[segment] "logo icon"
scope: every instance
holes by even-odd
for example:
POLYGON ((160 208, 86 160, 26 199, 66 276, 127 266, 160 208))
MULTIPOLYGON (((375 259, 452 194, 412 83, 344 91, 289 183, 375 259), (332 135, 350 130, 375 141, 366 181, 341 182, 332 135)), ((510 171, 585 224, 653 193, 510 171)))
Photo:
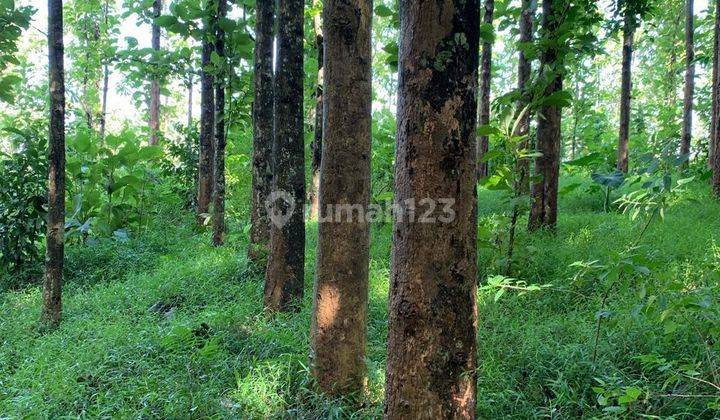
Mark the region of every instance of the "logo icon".
POLYGON ((265 202, 265 207, 271 221, 280 230, 291 218, 296 208, 296 203, 293 195, 285 191, 273 191, 268 197, 265 202))

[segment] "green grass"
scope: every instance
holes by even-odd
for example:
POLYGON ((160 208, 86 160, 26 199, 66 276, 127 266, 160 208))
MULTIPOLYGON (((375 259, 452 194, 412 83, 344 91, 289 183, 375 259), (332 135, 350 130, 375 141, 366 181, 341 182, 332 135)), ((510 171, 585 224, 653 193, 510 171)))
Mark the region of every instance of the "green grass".
MULTIPOLYGON (((231 234, 224 248, 209 247, 210 237, 192 232, 192 216, 173 211, 174 216, 159 217, 144 235, 127 243, 100 241, 88 246, 68 246, 63 325, 58 330, 42 335, 37 328, 41 295, 37 286, 0 293, 0 417, 18 418, 99 417, 134 418, 195 418, 204 417, 271 418, 380 417, 382 410, 391 226, 375 226, 372 235, 368 371, 368 394, 362 407, 315 394, 307 368, 310 299, 314 264, 316 227, 308 226, 305 309, 301 313, 268 318, 262 314, 262 277, 248 269, 245 258, 246 238, 240 233, 231 234)), ((608 298, 610 315, 601 332, 597 364, 591 364, 596 317, 604 287, 597 278, 574 280, 573 262, 580 260, 610 261, 632 241, 639 229, 624 214, 602 214, 600 198, 579 193, 563 198, 558 236, 528 234, 521 228, 513 277, 537 284, 552 284, 552 288, 520 295, 509 293, 496 302, 493 291, 479 292, 479 329, 478 414, 479 418, 605 416, 592 388, 598 384, 596 378, 616 381, 621 386, 639 386, 649 397, 628 408, 637 413, 683 417, 713 417, 706 398, 661 398, 653 394, 673 391, 662 386, 667 376, 641 366, 636 356, 653 353, 668 359, 699 361, 698 371, 706 371, 704 344, 684 327, 668 335, 656 321, 638 314, 636 308, 647 298, 638 293, 663 295, 662 279, 675 279, 687 284, 716 281, 720 260, 720 205, 707 199, 708 190, 700 186, 691 193, 698 201, 686 200, 669 210, 665 221, 652 224, 643 242, 643 253, 651 258, 653 277, 631 276, 608 298)), ((502 237, 489 227, 504 207, 497 194, 484 191, 480 194, 481 246, 502 237)), ((481 247, 479 258, 481 276, 500 272, 498 249, 481 247)), ((695 387, 693 393, 713 393, 713 389, 695 387)), ((240 231, 240 221, 233 221, 233 231, 240 231)))

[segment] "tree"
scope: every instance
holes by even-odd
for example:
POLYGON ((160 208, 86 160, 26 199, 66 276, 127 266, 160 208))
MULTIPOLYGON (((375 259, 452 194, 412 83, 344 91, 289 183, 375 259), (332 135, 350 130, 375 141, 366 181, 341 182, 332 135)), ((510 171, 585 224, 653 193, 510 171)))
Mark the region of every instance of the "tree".
MULTIPOLYGON (((486 126, 490 123, 490 102, 491 86, 492 58, 493 39, 491 38, 482 41, 481 66, 479 110, 479 125, 486 126)), ((488 163, 482 159, 488 151, 489 147, 489 135, 480 135, 478 143, 478 178, 488 177, 488 163)), ((495 4, 494 0, 484 0, 484 6, 483 25, 487 27, 492 28, 495 4)))
MULTIPOLYGON (((225 222, 225 165, 226 131, 225 94, 227 75, 225 53, 225 33, 221 26, 217 24, 216 51, 220 65, 216 79, 215 96, 215 124, 214 133, 215 137, 214 158, 214 164, 213 227, 213 246, 220 246, 224 244, 225 222)), ((218 7, 217 14, 219 20, 225 19, 227 14, 227 0, 218 0, 218 7)))
MULTIPOLYGON (((158 142, 158 135, 160 128, 160 82, 157 75, 153 75, 151 82, 149 114, 150 144, 155 146, 158 142)), ((160 42, 161 30, 159 25, 153 20, 152 27, 152 48, 157 54, 160 50, 160 42)), ((162 0, 153 0, 153 16, 155 19, 161 16, 162 8, 162 0)))
MULTIPOLYGON (((533 200, 529 220, 529 230, 535 230, 542 227, 555 228, 557 220, 557 205, 560 153, 561 135, 561 107, 555 102, 546 102, 538 109, 537 130, 537 149, 542 155, 535 160, 535 177, 540 178, 531 185, 531 193, 533 200)), ((562 91, 562 65, 559 44, 547 41, 541 55, 540 79, 546 83, 543 97, 547 98, 562 91)), ((561 15, 562 10, 559 4, 564 1, 550 0, 543 0, 543 10, 542 27, 544 39, 553 39, 555 34, 559 30, 563 20, 561 15)))
POLYGON ((276 195, 273 205, 274 218, 270 231, 270 250, 265 281, 265 307, 271 311, 283 311, 298 310, 303 296, 304 274, 305 232, 303 207, 305 200, 304 125, 303 110, 303 46, 304 2, 300 0, 278 0, 278 33, 277 37, 278 53, 274 98, 274 136, 272 153, 274 161, 272 190, 276 195))
POLYGON ((395 195, 396 220, 394 225, 388 327, 388 351, 385 396, 385 417, 389 419, 410 418, 474 418, 476 398, 476 255, 476 149, 477 83, 480 17, 478 0, 405 1, 400 2, 401 33, 400 38, 395 195), (430 213, 423 203, 439 203, 430 213), (415 215, 425 214, 433 218, 416 219, 415 215))
MULTIPOLYGON (((528 46, 530 46, 533 40, 534 26, 534 21, 537 5, 537 0, 523 0, 519 24, 520 38, 520 44, 518 62, 518 91, 520 98, 517 104, 517 108, 520 112, 525 108, 529 106, 531 102, 531 94, 529 86, 532 70, 532 63, 525 51, 528 46)), ((529 190, 530 161, 527 159, 518 159, 517 169, 520 176, 519 184, 523 190, 520 193, 526 194, 529 190)), ((517 124, 516 136, 528 138, 530 131, 530 123, 531 115, 529 111, 521 114, 519 124, 517 124)), ((528 149, 529 145, 527 139, 518 146, 522 149, 528 149)))
POLYGON ((694 90, 695 67, 694 46, 694 0, 686 0, 685 9, 685 51, 686 55, 685 82, 683 108, 683 123, 682 127, 680 151, 681 156, 688 156, 690 152, 690 148, 692 139, 692 121, 694 90))
MULTIPOLYGON (((316 102, 315 109, 315 118, 314 137, 311 146, 311 182, 309 198, 310 206, 310 219, 315 220, 318 214, 319 199, 320 170, 322 154, 323 128, 323 89, 324 69, 323 65, 324 47, 322 23, 322 18, 319 12, 314 19, 314 26, 315 32, 318 70, 317 75, 317 85, 315 95, 316 102)), ((313 0, 314 7, 322 7, 319 0, 313 0)))
POLYGON ((62 309, 61 294, 64 260, 65 200, 65 106, 63 20, 62 0, 48 0, 48 31, 50 110, 49 133, 48 199, 45 272, 43 287, 43 306, 41 316, 41 323, 44 327, 53 328, 60 324, 62 309))
POLYGON ((325 46, 324 129, 320 177, 320 205, 316 270, 311 331, 311 353, 312 371, 321 390, 329 394, 362 391, 365 375, 365 355, 367 320, 369 261, 369 221, 365 218, 370 198, 371 117, 372 105, 371 38, 372 0, 326 0, 323 9, 323 28, 325 46), (346 213, 342 215, 340 205, 349 205, 346 213))
POLYGON ((266 256, 269 239, 270 223, 265 204, 271 190, 272 176, 271 154, 273 141, 273 126, 274 122, 273 111, 273 85, 274 81, 273 68, 273 44, 274 10, 275 0, 257 0, 256 7, 254 65, 253 139, 252 180, 252 200, 250 242, 248 252, 249 260, 257 262, 266 256))
POLYGON ((197 212, 199 221, 202 225, 208 213, 213 192, 214 158, 214 136, 215 116, 214 93, 214 76, 210 69, 215 46, 214 40, 216 33, 215 9, 217 5, 214 1, 209 1, 208 5, 210 9, 208 12, 210 16, 204 30, 202 45, 201 96, 201 107, 199 163, 198 200, 197 212))
POLYGON ((715 15, 714 38, 713 80, 712 93, 713 100, 712 125, 710 147, 710 160, 713 173, 712 182, 714 194, 718 198, 720 198, 720 127, 717 122, 720 117, 720 0, 715 0, 715 15))

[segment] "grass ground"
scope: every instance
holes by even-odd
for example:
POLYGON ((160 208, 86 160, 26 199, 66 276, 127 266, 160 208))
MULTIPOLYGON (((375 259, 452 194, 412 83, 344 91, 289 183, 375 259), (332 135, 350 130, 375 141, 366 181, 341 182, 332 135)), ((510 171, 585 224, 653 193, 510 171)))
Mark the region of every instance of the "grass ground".
MULTIPOLYGON (((0 293, 0 417, 19 418, 187 418, 214 417, 261 418, 380 417, 382 406, 391 226, 375 226, 372 235, 368 363, 369 371, 368 396, 360 407, 314 394, 307 369, 310 300, 314 263, 314 227, 308 227, 306 303, 302 313, 267 318, 262 315, 262 278, 246 267, 244 234, 230 234, 226 248, 211 248, 209 237, 192 232, 192 216, 174 210, 157 219, 144 235, 127 243, 100 241, 90 246, 69 246, 63 324, 57 331, 42 335, 36 328, 41 297, 37 286, 0 293)), ((682 324, 674 330, 652 320, 644 306, 650 295, 668 299, 662 286, 668 279, 689 285, 703 282, 717 285, 720 262, 720 205, 705 198, 709 192, 700 187, 691 193, 700 201, 686 200, 669 210, 665 221, 652 224, 643 240, 643 254, 654 274, 630 276, 608 295, 605 313, 608 317, 600 334, 597 363, 592 363, 596 318, 606 286, 598 276, 578 277, 574 261, 613 261, 636 237, 638 227, 622 214, 602 214, 600 198, 579 193, 563 198, 558 236, 528 235, 521 228, 513 277, 535 284, 553 284, 549 288, 524 294, 508 292, 495 302, 496 290, 479 290, 479 326, 478 417, 487 418, 633 416, 638 413, 685 418, 718 416, 709 397, 683 398, 661 396, 690 390, 695 394, 719 394, 713 388, 668 381, 668 373, 642 365, 642 355, 695 363, 697 371, 707 372, 717 354, 682 324), (638 388, 643 394, 624 407, 602 401, 603 395, 638 388)), ((482 277, 502 271, 495 225, 503 206, 495 193, 484 191, 480 195, 481 234, 480 269, 482 277)))

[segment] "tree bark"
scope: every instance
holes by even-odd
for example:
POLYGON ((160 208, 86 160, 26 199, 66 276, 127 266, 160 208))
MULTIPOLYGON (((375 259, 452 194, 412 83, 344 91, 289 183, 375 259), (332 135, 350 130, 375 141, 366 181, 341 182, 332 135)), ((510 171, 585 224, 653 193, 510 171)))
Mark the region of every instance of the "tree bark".
POLYGON ((273 192, 283 196, 273 201, 273 214, 288 216, 286 223, 276 216, 270 230, 270 248, 265 283, 265 308, 270 311, 286 311, 299 310, 303 295, 304 277, 305 231, 304 221, 305 183, 303 95, 303 46, 304 2, 300 0, 278 0, 278 68, 275 81, 274 104, 275 120, 273 148, 274 163, 273 192))
POLYGON ((714 31, 713 48, 713 59, 712 82, 712 103, 711 120, 710 139, 708 145, 708 167, 713 170, 714 156, 717 151, 718 143, 718 121, 720 118, 720 0, 715 0, 715 7, 714 31))
POLYGON ((325 0, 323 12, 325 50, 324 131, 320 176, 320 210, 315 284, 311 328, 311 369, 320 389, 327 394, 362 392, 364 385, 366 368, 364 364, 366 341, 368 293, 369 247, 369 221, 365 218, 370 199, 371 120, 372 100, 371 42, 372 0, 325 0), (363 209, 359 213, 353 210, 342 214, 339 206, 363 209))
MULTIPOLYGON (((686 67, 685 78, 684 102, 683 111, 683 122, 681 138, 680 152, 681 156, 685 156, 689 155, 692 138, 692 121, 694 88, 695 67, 694 46, 694 0, 686 0, 686 6, 685 11, 686 15, 685 30, 686 67)), ((687 162, 682 166, 687 167, 687 162)))
POLYGON ((273 112, 274 91, 273 58, 273 40, 275 4, 275 0, 257 0, 255 33, 254 68, 253 136, 252 205, 250 239, 248 254, 249 260, 262 264, 268 251, 270 224, 266 206, 266 201, 270 193, 272 180, 272 152, 274 119, 273 112))
POLYGON ((398 117, 395 181, 396 220, 394 225, 388 327, 388 350, 384 413, 387 419, 474 418, 476 401, 476 331, 477 321, 476 298, 477 255, 476 242, 476 160, 477 76, 479 60, 479 0, 400 0, 400 25, 398 117), (450 200, 452 213, 445 212, 444 200, 450 200), (440 203, 433 209, 429 203, 428 199, 440 203))
POLYGON ((629 167, 628 151, 631 105, 631 97, 632 83, 631 79, 632 69, 632 60, 634 44, 634 38, 636 26, 632 21, 632 17, 626 15, 623 30, 623 39, 621 85, 620 116, 619 138, 617 154, 617 170, 627 174, 629 167))
MULTIPOLYGON (((490 124, 490 105, 492 54, 493 42, 482 42, 481 65, 481 73, 479 107, 479 125, 484 126, 490 124)), ((488 176, 489 165, 483 159, 489 148, 489 136, 484 135, 479 137, 478 146, 478 178, 483 178, 488 176)), ((494 6, 495 4, 494 0, 484 0, 484 7, 483 24, 493 25, 494 6)))
MULTIPOLYGON (((529 220, 529 230, 533 231, 543 227, 554 231, 557 223, 557 209, 561 132, 561 107, 554 105, 544 105, 538 110, 537 129, 537 149, 543 155, 535 159, 535 167, 534 174, 540 179, 531 185, 531 195, 533 200, 529 220)), ((544 92, 545 97, 562 90, 562 70, 557 46, 550 44, 541 55, 541 72, 547 73, 547 78, 540 78, 550 81, 544 92)), ((543 0, 543 19, 542 24, 545 37, 552 37, 561 25, 561 20, 556 14, 553 0, 543 0)))
MULTIPOLYGON (((155 72, 151 82, 149 114, 149 121, 150 137, 149 141, 150 145, 156 145, 158 142, 158 135, 160 128, 160 82, 155 72)), ((152 27, 152 48, 156 54, 160 52, 160 43, 161 31, 160 26, 153 22, 152 27)), ((162 11, 162 0, 153 0, 153 16, 156 18, 160 16, 162 11)))
MULTIPOLYGON (((226 138, 225 94, 227 75, 225 53, 225 33, 218 24, 216 42, 216 51, 222 62, 222 66, 216 78, 215 95, 215 149, 214 164, 213 225, 213 246, 220 246, 224 245, 225 221, 225 190, 226 186, 225 173, 225 160, 226 138)), ((218 0, 218 18, 223 19, 227 14, 227 0, 218 0)))
MULTIPOLYGON (((108 57, 104 57, 103 73, 102 99, 100 121, 100 134, 101 144, 104 144, 106 129, 107 107, 107 99, 109 87, 109 72, 108 57)), ((107 39, 109 32, 108 24, 109 20, 109 0, 105 0, 103 8, 104 13, 105 33, 107 39)))
POLYGON ((198 209, 198 223, 203 224, 208 214, 213 191, 214 159, 214 134, 215 116, 214 93, 214 75, 205 70, 211 65, 211 57, 215 49, 214 41, 216 21, 212 18, 204 30, 205 34, 203 40, 201 61, 202 65, 201 76, 201 114, 199 142, 200 143, 199 154, 198 209))
POLYGON ((53 328, 59 325, 62 311, 61 294, 64 260, 65 188, 65 115, 64 58, 62 0, 48 0, 49 93, 50 97, 48 188, 48 205, 45 271, 43 286, 43 305, 40 322, 43 327, 53 328))
MULTIPOLYGON (((523 50, 520 50, 518 61, 518 90, 520 94, 520 99, 517 104, 517 109, 520 113, 531 101, 529 89, 532 67, 532 62, 527 57, 523 50)), ((537 6, 536 0, 523 0, 519 25, 520 33, 520 42, 526 44, 532 42, 534 29, 534 18, 537 6)), ((529 191, 530 160, 526 159, 520 159, 517 164, 519 190, 518 193, 525 196, 529 191)), ((529 141, 531 112, 529 110, 522 114, 517 129, 516 135, 526 137, 518 146, 522 150, 527 150, 529 147, 529 141)))
MULTIPOLYGON (((322 18, 320 14, 315 17, 314 24, 316 39, 317 58, 318 66, 316 95, 315 118, 315 125, 314 138, 311 147, 312 154, 311 163, 311 182, 309 198, 310 206, 310 220, 317 220, 319 201, 320 171, 322 155, 323 133, 323 92, 324 66, 323 62, 324 48, 322 18)), ((315 5, 321 4, 319 0, 314 0, 315 5)))

